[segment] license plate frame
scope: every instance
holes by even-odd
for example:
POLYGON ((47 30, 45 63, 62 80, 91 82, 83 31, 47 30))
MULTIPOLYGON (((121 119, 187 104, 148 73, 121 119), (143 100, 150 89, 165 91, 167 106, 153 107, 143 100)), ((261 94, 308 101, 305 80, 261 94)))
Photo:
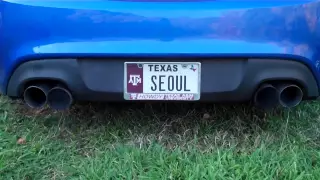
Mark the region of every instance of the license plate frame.
MULTIPOLYGON (((200 100, 201 88, 201 63, 199 62, 124 62, 124 99, 133 101, 135 100, 146 101, 162 101, 160 100, 169 101, 196 101, 200 100), (143 71, 144 65, 180 65, 181 68, 189 68, 190 72, 193 71, 193 72, 197 71, 197 77, 192 77, 192 78, 197 80, 197 83, 195 83, 199 86, 195 88, 192 88, 193 92, 189 93, 171 93, 167 92, 163 93, 144 93, 143 89, 144 75, 143 71), (136 71, 141 71, 137 69, 142 68, 142 75, 142 79, 140 79, 142 85, 139 85, 140 91, 141 91, 141 86, 142 86, 142 92, 138 92, 132 92, 132 87, 134 87, 130 85, 131 90, 128 93, 128 88, 129 80, 133 78, 132 77, 128 77, 128 68, 132 71, 132 67, 136 65, 138 67, 133 69, 136 71), (196 94, 194 91, 197 91, 196 94)), ((139 78, 138 75, 133 75, 134 82, 139 82, 139 78)), ((183 71, 186 71, 188 69, 183 69, 183 71)), ((131 81, 131 82, 133 86, 133 81, 131 81)))

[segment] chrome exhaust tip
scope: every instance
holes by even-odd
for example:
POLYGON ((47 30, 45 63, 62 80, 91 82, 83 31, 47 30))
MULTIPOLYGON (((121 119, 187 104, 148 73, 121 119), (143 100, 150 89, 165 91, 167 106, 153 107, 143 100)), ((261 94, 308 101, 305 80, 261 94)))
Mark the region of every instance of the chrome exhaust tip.
POLYGON ((254 103, 257 107, 265 109, 270 109, 275 107, 278 106, 279 102, 279 95, 278 91, 273 85, 269 84, 263 84, 256 92, 254 96, 254 103))
POLYGON ((291 108, 296 106, 300 104, 303 99, 304 94, 303 93, 302 89, 298 86, 294 84, 283 84, 278 87, 279 95, 279 100, 280 104, 284 107, 291 108))
POLYGON ((23 94, 24 100, 27 105, 32 108, 41 108, 46 105, 47 101, 47 95, 50 88, 46 85, 43 84, 39 85, 34 85, 28 86, 25 90, 23 94))
POLYGON ((47 100, 48 98, 48 104, 52 109, 59 110, 65 110, 69 108, 72 104, 73 102, 73 98, 70 92, 70 91, 63 87, 57 86, 53 88, 48 92, 47 100))

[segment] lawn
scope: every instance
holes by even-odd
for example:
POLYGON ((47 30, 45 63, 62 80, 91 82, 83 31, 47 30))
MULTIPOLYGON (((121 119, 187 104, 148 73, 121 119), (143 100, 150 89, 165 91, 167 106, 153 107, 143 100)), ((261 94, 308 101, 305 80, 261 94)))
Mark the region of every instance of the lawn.
POLYGON ((29 110, 20 103, 1 98, 0 109, 0 179, 8 180, 39 179, 88 179, 92 180, 101 179, 224 179, 319 179, 320 175, 320 104, 315 102, 305 103, 291 110, 283 110, 279 109, 266 113, 251 108, 245 105, 217 105, 155 104, 151 105, 141 104, 78 104, 67 112, 54 112, 47 109, 39 110, 29 110))

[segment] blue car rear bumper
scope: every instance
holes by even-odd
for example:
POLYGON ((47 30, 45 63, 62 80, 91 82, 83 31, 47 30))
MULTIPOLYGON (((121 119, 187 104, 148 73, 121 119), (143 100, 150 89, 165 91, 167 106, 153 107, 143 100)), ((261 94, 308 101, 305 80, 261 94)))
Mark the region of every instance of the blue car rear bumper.
POLYGON ((304 87, 308 98, 313 98, 319 95, 318 85, 320 81, 319 51, 320 45, 320 25, 319 18, 320 2, 312 0, 290 1, 230 1, 226 0, 194 2, 162 2, 98 1, 84 2, 34 1, 16 2, 8 0, 0 2, 0 88, 2 93, 12 97, 21 97, 25 83, 39 79, 60 81, 70 88, 77 99, 86 100, 118 100, 122 98, 123 86, 123 62, 137 60, 147 61, 166 58, 173 61, 178 58, 183 61, 188 61, 196 58, 204 64, 202 86, 203 99, 212 101, 237 100, 247 100, 251 98, 254 91, 262 82, 270 80, 283 80, 296 81, 304 87), (218 83, 221 78, 228 83, 218 83))

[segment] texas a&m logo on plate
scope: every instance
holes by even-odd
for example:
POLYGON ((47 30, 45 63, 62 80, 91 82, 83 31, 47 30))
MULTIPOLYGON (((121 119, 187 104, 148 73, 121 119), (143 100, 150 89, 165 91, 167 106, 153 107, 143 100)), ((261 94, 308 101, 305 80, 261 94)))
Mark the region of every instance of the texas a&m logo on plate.
POLYGON ((127 64, 127 92, 134 93, 143 93, 143 69, 142 65, 138 64, 127 64))

